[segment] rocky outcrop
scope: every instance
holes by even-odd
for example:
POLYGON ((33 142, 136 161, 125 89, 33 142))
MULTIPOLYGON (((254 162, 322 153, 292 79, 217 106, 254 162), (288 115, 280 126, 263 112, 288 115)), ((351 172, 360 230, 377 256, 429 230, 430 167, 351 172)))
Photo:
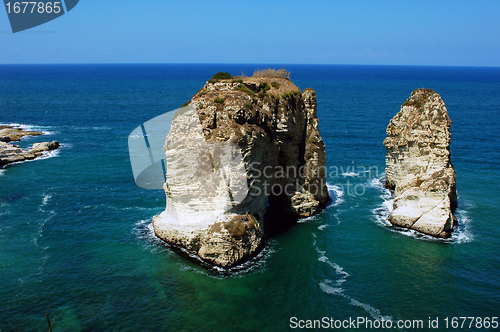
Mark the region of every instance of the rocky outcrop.
POLYGON ((56 141, 48 142, 34 143, 31 148, 26 149, 22 149, 17 145, 6 143, 12 141, 18 141, 25 136, 33 136, 42 135, 42 133, 33 131, 26 131, 18 128, 7 126, 0 127, 0 167, 1 167, 14 162, 20 162, 28 160, 32 160, 43 155, 43 152, 57 149, 61 145, 56 141))
POLYGON ((0 142, 20 141, 21 138, 25 136, 35 136, 42 135, 44 134, 40 132, 24 130, 24 129, 12 126, 0 126, 0 142))
POLYGON ((383 142, 387 150, 386 161, 386 187, 394 191, 395 195, 393 210, 390 216, 389 220, 393 225, 416 230, 422 233, 443 238, 449 237, 454 223, 454 218, 452 213, 456 206, 457 197, 456 190, 455 172, 450 160, 450 129, 451 121, 444 103, 440 95, 429 89, 416 89, 402 106, 400 111, 390 122, 387 128, 387 137, 383 142))
POLYGON ((213 264, 224 267, 229 267, 239 263, 257 252, 262 244, 266 228, 278 221, 264 216, 269 205, 281 211, 280 219, 293 220, 311 215, 318 211, 329 199, 326 183, 326 162, 325 147, 319 132, 316 111, 316 94, 311 88, 303 91, 286 78, 249 77, 208 82, 189 102, 192 108, 180 112, 175 116, 165 143, 167 178, 164 188, 167 200, 167 209, 153 220, 155 234, 167 242, 177 245, 213 264))

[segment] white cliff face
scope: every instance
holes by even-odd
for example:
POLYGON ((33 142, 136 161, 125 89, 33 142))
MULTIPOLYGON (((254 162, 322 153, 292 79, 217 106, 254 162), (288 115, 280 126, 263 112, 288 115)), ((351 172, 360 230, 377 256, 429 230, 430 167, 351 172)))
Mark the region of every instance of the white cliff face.
POLYGON ((165 143, 167 166, 167 179, 164 187, 167 199, 167 209, 153 220, 156 235, 168 242, 182 247, 213 264, 225 267, 235 265, 258 251, 264 236, 264 216, 269 196, 279 196, 279 204, 285 218, 293 219, 312 215, 329 200, 326 186, 325 149, 318 128, 315 93, 309 89, 302 95, 297 87, 287 79, 247 78, 243 83, 231 80, 206 84, 190 102, 197 110, 186 112, 175 117, 165 143))
POLYGON ((453 218, 452 211, 456 205, 456 190, 455 173, 451 163, 449 150, 451 121, 444 103, 439 95, 432 90, 418 89, 413 92, 410 97, 402 106, 400 112, 391 120, 387 129, 387 137, 383 142, 387 150, 386 161, 386 186, 395 192, 394 208, 389 218, 392 225, 413 229, 426 234, 438 237, 449 237, 453 226, 453 218))

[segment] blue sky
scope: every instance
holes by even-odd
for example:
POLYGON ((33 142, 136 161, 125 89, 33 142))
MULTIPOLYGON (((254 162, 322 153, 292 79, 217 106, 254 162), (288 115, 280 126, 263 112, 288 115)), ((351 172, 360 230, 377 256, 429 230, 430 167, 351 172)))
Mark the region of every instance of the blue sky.
POLYGON ((0 63, 181 63, 346 64, 481 66, 500 66, 500 0, 453 1, 402 1, 294 1, 257 1, 202 1, 186 0, 177 2, 161 0, 138 1, 126 0, 82 0, 73 10, 57 19, 26 31, 12 34, 5 9, 0 9, 0 63))

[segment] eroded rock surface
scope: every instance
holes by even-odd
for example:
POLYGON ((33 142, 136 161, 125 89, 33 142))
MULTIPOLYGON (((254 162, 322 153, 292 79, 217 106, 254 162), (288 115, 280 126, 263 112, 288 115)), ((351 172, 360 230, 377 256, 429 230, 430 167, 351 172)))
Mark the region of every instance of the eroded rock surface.
MULTIPOLYGON (((261 246, 265 231, 264 218, 268 201, 283 212, 281 217, 290 220, 310 216, 319 210, 329 199, 326 183, 326 162, 325 147, 319 132, 316 111, 316 95, 312 89, 306 89, 302 94, 299 88, 287 79, 250 77, 239 80, 232 79, 206 84, 188 103, 196 109, 175 116, 165 146, 167 165, 167 180, 164 186, 167 199, 167 208, 162 214, 154 218, 154 228, 157 236, 168 242, 179 246, 215 265, 230 267, 256 253, 261 246)), ((272 219, 265 222, 273 223, 272 219)))
POLYGON ((429 89, 416 89, 402 106, 400 111, 390 122, 387 128, 387 137, 383 142, 387 150, 386 161, 386 187, 393 190, 395 194, 394 205, 389 220, 393 225, 413 229, 423 233, 437 237, 446 238, 450 236, 455 221, 452 213, 456 206, 457 197, 456 190, 455 172, 450 160, 450 129, 451 121, 444 103, 440 95, 429 89))
POLYGON ((15 162, 21 162, 27 160, 31 160, 36 158, 42 156, 45 151, 55 150, 61 145, 56 141, 48 142, 34 143, 31 148, 23 149, 16 145, 7 143, 13 141, 18 141, 25 136, 35 136, 42 135, 42 133, 34 131, 27 131, 22 129, 9 126, 0 126, 0 167, 15 162))

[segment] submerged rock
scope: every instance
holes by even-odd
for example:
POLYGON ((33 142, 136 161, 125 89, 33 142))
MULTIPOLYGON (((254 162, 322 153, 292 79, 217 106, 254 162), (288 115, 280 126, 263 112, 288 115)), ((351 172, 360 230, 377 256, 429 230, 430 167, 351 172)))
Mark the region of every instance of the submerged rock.
POLYGON ((400 111, 390 122, 387 128, 387 137, 383 142, 387 150, 386 159, 386 187, 394 191, 395 195, 393 210, 388 220, 394 225, 416 230, 425 234, 443 238, 449 237, 454 223, 454 218, 452 213, 456 206, 457 197, 456 190, 455 172, 450 160, 450 129, 451 121, 444 103, 440 95, 429 89, 416 89, 402 106, 400 111))
POLYGON ((239 263, 257 252, 261 246, 267 224, 280 223, 310 216, 318 211, 329 199, 326 183, 326 162, 325 147, 319 132, 316 111, 316 94, 311 88, 303 92, 289 80, 283 78, 249 77, 238 80, 230 79, 208 82, 188 103, 195 109, 186 111, 175 116, 165 143, 167 166, 167 179, 164 186, 167 200, 167 209, 153 220, 155 234, 167 242, 177 245, 213 264, 224 267, 229 267, 239 263), (280 220, 264 219, 268 202, 271 208, 280 210, 280 220))

